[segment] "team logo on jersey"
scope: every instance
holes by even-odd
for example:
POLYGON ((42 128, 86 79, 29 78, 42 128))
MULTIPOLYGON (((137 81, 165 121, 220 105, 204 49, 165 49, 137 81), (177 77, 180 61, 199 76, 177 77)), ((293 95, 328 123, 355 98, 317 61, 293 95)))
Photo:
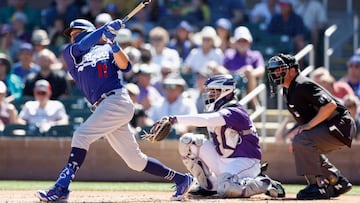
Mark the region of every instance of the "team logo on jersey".
POLYGON ((96 67, 97 62, 109 59, 110 58, 109 51, 97 46, 90 50, 90 52, 84 55, 81 62, 77 65, 78 72, 82 72, 85 68, 90 67, 96 67))

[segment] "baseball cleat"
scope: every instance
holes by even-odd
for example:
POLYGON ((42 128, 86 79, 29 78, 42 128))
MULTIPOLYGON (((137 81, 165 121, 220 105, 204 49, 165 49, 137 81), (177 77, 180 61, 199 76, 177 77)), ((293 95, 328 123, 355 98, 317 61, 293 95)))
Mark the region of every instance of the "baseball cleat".
POLYGON ((196 181, 194 179, 191 175, 187 174, 185 174, 185 179, 181 184, 177 185, 176 186, 176 190, 174 194, 172 195, 171 200, 174 201, 181 201, 183 200, 185 195, 189 192, 190 189, 196 181))
POLYGON ((337 180, 336 184, 332 185, 333 189, 333 193, 331 197, 337 197, 351 190, 352 189, 352 185, 347 178, 340 176, 338 182, 337 180))
POLYGON ((46 191, 42 190, 37 191, 35 195, 35 196, 39 198, 40 201, 49 202, 57 201, 58 202, 66 202, 69 196, 70 191, 66 188, 66 189, 59 187, 54 186, 54 187, 46 191))
POLYGON ((330 199, 332 192, 329 191, 327 187, 328 186, 320 187, 316 184, 311 184, 306 187, 298 192, 297 197, 298 200, 311 200, 326 199, 330 199))
POLYGON ((204 187, 198 186, 194 188, 190 190, 189 189, 188 195, 191 197, 205 197, 212 196, 217 194, 217 191, 213 191, 202 188, 204 187))

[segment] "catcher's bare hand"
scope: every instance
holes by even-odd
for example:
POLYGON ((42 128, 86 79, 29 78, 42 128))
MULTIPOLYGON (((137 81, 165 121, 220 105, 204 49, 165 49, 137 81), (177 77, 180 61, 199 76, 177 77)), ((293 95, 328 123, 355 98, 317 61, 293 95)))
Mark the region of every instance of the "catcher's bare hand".
POLYGON ((161 141, 167 137, 171 130, 172 126, 176 121, 176 117, 172 117, 164 116, 158 121, 154 123, 149 132, 144 131, 144 134, 143 134, 141 139, 151 141, 149 142, 161 141))

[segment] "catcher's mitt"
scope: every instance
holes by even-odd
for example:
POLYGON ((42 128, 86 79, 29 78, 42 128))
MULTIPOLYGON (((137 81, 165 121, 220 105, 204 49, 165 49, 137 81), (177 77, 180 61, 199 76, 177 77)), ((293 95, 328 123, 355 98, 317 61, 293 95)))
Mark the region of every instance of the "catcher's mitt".
POLYGON ((175 117, 171 117, 165 116, 161 118, 161 120, 156 122, 152 127, 149 132, 144 131, 144 135, 142 135, 142 139, 145 140, 147 140, 153 142, 157 141, 161 141, 167 137, 171 130, 172 126, 174 123, 176 118, 175 117))

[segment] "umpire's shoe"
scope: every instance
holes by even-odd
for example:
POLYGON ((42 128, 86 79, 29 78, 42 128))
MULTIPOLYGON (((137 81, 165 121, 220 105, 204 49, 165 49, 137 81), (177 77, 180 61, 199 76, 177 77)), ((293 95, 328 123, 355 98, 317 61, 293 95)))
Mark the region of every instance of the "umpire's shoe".
POLYGON ((176 190, 174 194, 172 195, 171 200, 174 201, 182 201, 185 197, 185 196, 189 191, 191 187, 192 187, 195 182, 194 178, 190 175, 189 174, 185 174, 185 179, 181 184, 177 184, 176 186, 176 190))
POLYGON ((66 188, 65 189, 63 188, 54 186, 54 187, 46 191, 42 190, 36 191, 38 192, 34 195, 38 197, 40 201, 49 202, 53 201, 60 202, 66 202, 69 196, 70 191, 66 188))
POLYGON ((306 187, 298 192, 297 197, 298 200, 309 200, 326 199, 330 199, 330 198, 332 195, 332 189, 331 187, 323 186, 325 187, 320 187, 316 184, 311 184, 306 187))
POLYGON ((333 185, 331 185, 333 188, 333 193, 331 197, 337 197, 351 190, 352 189, 352 185, 347 178, 340 176, 337 182, 333 185))

